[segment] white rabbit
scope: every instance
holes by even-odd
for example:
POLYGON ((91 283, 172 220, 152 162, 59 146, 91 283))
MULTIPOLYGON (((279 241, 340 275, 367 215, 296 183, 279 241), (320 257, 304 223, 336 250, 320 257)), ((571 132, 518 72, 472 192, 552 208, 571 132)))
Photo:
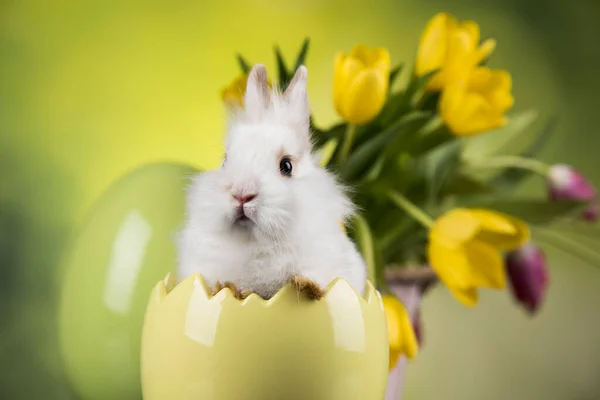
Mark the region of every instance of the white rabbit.
POLYGON ((323 289, 337 277, 344 278, 360 295, 364 294, 366 279, 366 266, 354 244, 340 228, 340 221, 345 221, 352 215, 354 207, 332 175, 318 165, 313 156, 309 128, 309 108, 306 90, 307 69, 301 65, 283 95, 268 89, 266 71, 263 65, 256 65, 249 74, 244 101, 245 107, 234 112, 229 122, 223 165, 218 169, 201 173, 194 177, 187 196, 187 214, 185 224, 178 237, 179 278, 183 279, 193 273, 200 273, 210 287, 221 282, 231 281, 237 288, 269 298, 294 277, 299 276, 313 282, 323 289))

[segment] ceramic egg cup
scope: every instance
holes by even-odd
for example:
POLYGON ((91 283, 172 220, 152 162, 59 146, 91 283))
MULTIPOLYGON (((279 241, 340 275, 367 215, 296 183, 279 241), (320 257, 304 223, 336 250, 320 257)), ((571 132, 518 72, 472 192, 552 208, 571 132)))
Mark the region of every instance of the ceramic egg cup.
POLYGON ((224 288, 213 296, 199 274, 192 275, 177 285, 174 275, 170 274, 153 288, 147 308, 142 335, 141 366, 143 399, 148 400, 351 400, 382 400, 385 394, 389 354, 386 322, 379 292, 368 281, 364 297, 360 296, 344 279, 336 279, 327 287, 325 296, 318 300, 309 300, 298 294, 292 284, 285 285, 272 299, 265 300, 254 294, 242 300, 235 297, 230 288, 224 288))

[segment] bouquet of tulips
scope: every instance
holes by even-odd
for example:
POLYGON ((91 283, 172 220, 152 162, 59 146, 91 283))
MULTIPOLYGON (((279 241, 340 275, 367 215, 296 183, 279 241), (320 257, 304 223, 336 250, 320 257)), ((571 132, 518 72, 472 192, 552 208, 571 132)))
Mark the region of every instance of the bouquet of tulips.
MULTIPOLYGON (((331 127, 312 126, 315 143, 321 154, 321 163, 333 171, 354 190, 353 197, 361 212, 348 230, 358 245, 368 265, 370 278, 383 293, 390 331, 390 369, 402 353, 411 358, 417 353, 420 327, 387 287, 396 280, 443 283, 460 303, 473 308, 477 303, 479 288, 502 290, 509 286, 517 302, 533 314, 541 305, 549 280, 543 252, 532 242, 532 237, 555 244, 593 263, 598 263, 599 253, 561 235, 556 223, 597 220, 596 190, 572 167, 565 165, 548 165, 535 158, 554 130, 554 117, 540 122, 534 110, 508 114, 514 103, 510 72, 485 66, 495 47, 494 39, 480 40, 480 27, 472 21, 460 21, 446 13, 439 13, 429 21, 421 37, 414 65, 391 65, 388 50, 358 45, 348 53, 340 52, 334 58, 333 104, 342 121, 331 127), (532 198, 517 197, 515 190, 524 180, 536 176, 546 180, 548 192, 532 198), (406 85, 397 85, 400 74, 407 74, 406 85)), ((306 39, 293 65, 288 65, 277 47, 275 52, 278 68, 278 85, 283 91, 297 66, 305 64, 309 43, 306 39)), ((241 103, 250 64, 241 56, 237 56, 243 74, 221 93, 225 103, 241 103)))

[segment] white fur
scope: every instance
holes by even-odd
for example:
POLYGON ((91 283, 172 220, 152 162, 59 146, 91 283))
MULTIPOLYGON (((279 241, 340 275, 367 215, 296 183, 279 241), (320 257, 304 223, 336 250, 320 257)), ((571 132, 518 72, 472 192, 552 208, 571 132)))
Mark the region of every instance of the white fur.
POLYGON ((200 273, 209 285, 230 280, 242 289, 247 289, 266 297, 272 296, 296 274, 310 279, 324 288, 337 277, 343 278, 360 294, 365 293, 366 269, 363 260, 350 239, 341 231, 339 221, 348 219, 353 211, 353 206, 333 176, 314 162, 309 131, 309 111, 306 92, 306 68, 300 67, 292 88, 283 95, 271 92, 267 98, 261 95, 260 66, 256 66, 250 74, 245 100, 245 110, 240 110, 230 121, 226 143, 226 160, 221 168, 198 174, 193 180, 188 192, 186 222, 178 238, 179 266, 178 277, 183 279, 193 273, 200 273), (244 225, 234 223, 235 201, 231 194, 236 191, 257 193, 256 198, 244 207, 252 222, 244 225), (279 170, 281 150, 293 158, 292 177, 283 177, 279 170))

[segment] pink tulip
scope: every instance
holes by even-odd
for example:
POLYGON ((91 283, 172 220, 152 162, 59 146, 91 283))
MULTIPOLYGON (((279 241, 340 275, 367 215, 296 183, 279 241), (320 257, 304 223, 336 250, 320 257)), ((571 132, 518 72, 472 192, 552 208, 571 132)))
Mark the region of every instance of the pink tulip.
POLYGON ((592 222, 596 221, 598 217, 598 211, 597 194, 596 190, 591 183, 586 180, 583 175, 569 166, 564 164, 558 164, 551 167, 548 177, 548 186, 550 198, 556 201, 564 200, 589 202, 589 207, 583 212, 582 217, 586 220, 592 222))
POLYGON ((549 276, 544 253, 535 245, 530 243, 517 250, 509 254, 506 261, 507 271, 513 294, 517 301, 523 305, 525 309, 532 314, 537 312, 543 302, 549 283, 549 276))

